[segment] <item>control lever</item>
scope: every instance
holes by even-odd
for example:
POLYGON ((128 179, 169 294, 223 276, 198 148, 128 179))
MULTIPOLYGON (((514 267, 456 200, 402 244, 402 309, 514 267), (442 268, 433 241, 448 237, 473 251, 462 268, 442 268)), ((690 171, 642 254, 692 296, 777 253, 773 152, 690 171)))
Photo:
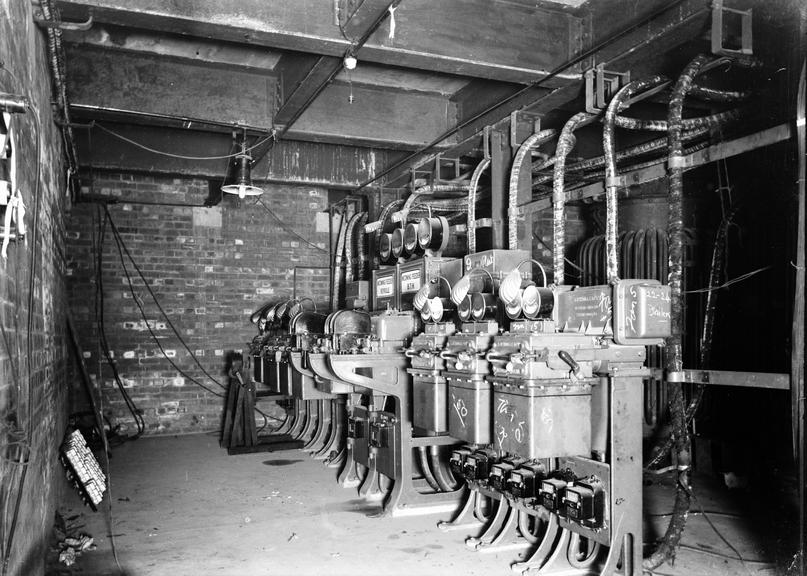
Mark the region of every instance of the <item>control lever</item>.
POLYGON ((560 350, 558 353, 559 358, 570 367, 570 379, 575 382, 582 377, 582 370, 580 366, 571 355, 570 353, 564 350, 560 350))

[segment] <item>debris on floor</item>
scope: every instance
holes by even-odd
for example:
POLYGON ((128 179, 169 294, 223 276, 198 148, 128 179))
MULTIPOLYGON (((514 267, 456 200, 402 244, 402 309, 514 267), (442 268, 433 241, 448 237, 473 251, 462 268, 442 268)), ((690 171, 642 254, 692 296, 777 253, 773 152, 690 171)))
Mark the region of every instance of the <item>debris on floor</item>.
POLYGON ((75 562, 77 557, 87 550, 96 550, 93 537, 83 534, 76 538, 69 537, 58 543, 60 547, 59 561, 67 566, 72 566, 75 562))

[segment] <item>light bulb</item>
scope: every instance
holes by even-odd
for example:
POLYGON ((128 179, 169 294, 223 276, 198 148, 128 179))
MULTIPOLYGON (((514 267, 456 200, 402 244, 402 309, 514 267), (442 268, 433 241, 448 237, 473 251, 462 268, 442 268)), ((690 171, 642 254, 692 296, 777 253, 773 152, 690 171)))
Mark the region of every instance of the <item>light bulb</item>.
POLYGON ((238 195, 239 199, 243 200, 245 198, 246 192, 246 187, 244 184, 240 184, 238 188, 238 195))
POLYGON ((355 69, 357 64, 357 60, 354 56, 350 55, 345 57, 343 62, 344 66, 347 70, 351 70, 355 69))

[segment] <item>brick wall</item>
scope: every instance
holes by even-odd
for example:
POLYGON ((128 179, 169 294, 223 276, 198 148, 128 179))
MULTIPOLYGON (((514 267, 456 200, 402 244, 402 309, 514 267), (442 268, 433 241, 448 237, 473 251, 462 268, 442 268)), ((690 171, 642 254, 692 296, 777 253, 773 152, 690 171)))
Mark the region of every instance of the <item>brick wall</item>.
MULTIPOLYGON (((108 208, 125 244, 167 314, 206 371, 223 384, 227 352, 244 348, 257 332, 248 316, 265 302, 290 298, 297 266, 297 296, 312 296, 326 310, 329 279, 327 270, 306 269, 328 265, 327 190, 308 187, 265 185, 262 200, 301 239, 282 229, 278 220, 253 200, 226 196, 219 206, 212 208, 126 203, 126 200, 162 204, 199 204, 208 194, 208 181, 107 173, 94 176, 92 193, 120 201, 108 208)), ((192 382, 192 378, 219 394, 222 390, 196 365, 157 308, 131 264, 126 264, 153 331, 178 370, 170 365, 154 341, 132 297, 109 227, 102 248, 106 335, 123 383, 143 415, 149 435, 218 429, 223 400, 192 382)), ((100 351, 94 308, 96 247, 101 206, 90 204, 75 205, 68 224, 69 286, 71 308, 76 316, 84 352, 93 378, 100 377, 106 414, 125 433, 132 433, 134 422, 114 384, 113 373, 100 351)))
POLYGON ((33 23, 31 2, 0 0, 0 53, 4 68, 0 73, 0 92, 25 95, 37 110, 41 128, 41 157, 37 154, 34 112, 14 115, 13 122, 16 137, 18 186, 28 211, 25 220, 28 227, 28 241, 9 245, 8 259, 0 262, 0 317, 6 336, 0 343, 0 443, 3 447, 0 462, 0 545, 0 566, 5 562, 8 575, 41 574, 55 503, 55 481, 61 474, 57 451, 65 430, 67 409, 68 351, 65 331, 64 240, 65 180, 60 136, 51 114, 51 87, 44 35, 33 23), (33 230, 37 167, 41 168, 40 179, 38 232, 33 230), (38 250, 34 268, 33 308, 29 310, 29 285, 35 236, 38 250), (27 457, 27 464, 16 464, 11 461, 27 457), (19 506, 15 527, 12 520, 18 502, 19 506), (30 312, 33 329, 30 334, 27 329, 30 312), (10 540, 9 558, 3 557, 10 540))

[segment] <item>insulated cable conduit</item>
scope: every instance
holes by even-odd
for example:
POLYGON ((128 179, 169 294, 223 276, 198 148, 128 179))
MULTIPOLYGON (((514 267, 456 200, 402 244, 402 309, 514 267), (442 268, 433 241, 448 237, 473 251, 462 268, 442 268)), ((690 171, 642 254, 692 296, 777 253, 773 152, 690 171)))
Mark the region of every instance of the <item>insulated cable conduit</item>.
POLYGON ((606 176, 605 183, 606 209, 606 259, 607 281, 610 285, 618 280, 617 239, 617 193, 620 185, 617 172, 615 147, 614 120, 618 112, 622 109, 623 105, 632 95, 655 87, 665 82, 666 78, 657 75, 649 78, 631 82, 619 90, 610 101, 605 113, 603 125, 603 147, 605 155, 606 176))
MULTIPOLYGON (((659 138, 618 151, 616 155, 617 162, 621 162, 637 156, 645 155, 658 150, 665 149, 665 153, 664 157, 666 157, 667 136, 659 138)), ((602 167, 605 165, 605 155, 577 161, 572 164, 567 165, 565 169, 566 173, 575 173, 602 167)), ((683 133, 683 140, 688 141, 693 140, 702 136, 708 135, 710 129, 706 128, 703 128, 683 133)), ((553 174, 544 174, 534 179, 533 184, 535 186, 543 184, 553 179, 553 174)))
POLYGON ((576 129, 594 120, 595 115, 582 112, 573 116, 566 123, 562 129, 557 144, 555 155, 553 186, 553 280, 557 286, 565 284, 565 194, 564 190, 565 164, 566 158, 576 144, 576 139, 573 133, 576 129))
POLYGON ((476 251, 476 209, 477 193, 480 179, 486 169, 490 166, 491 162, 490 158, 485 158, 476 167, 472 175, 468 193, 467 210, 467 245, 469 254, 474 254, 476 251))
POLYGON ((345 253, 346 268, 345 271, 345 282, 353 282, 353 246, 355 230, 363 212, 357 212, 352 216, 348 222, 344 249, 345 253))
MULTIPOLYGON (((682 153, 682 127, 683 103, 695 77, 714 59, 705 55, 698 55, 687 65, 675 84, 668 110, 668 148, 669 200, 668 235, 669 239, 668 268, 668 282, 671 294, 671 334, 665 345, 665 366, 667 373, 680 373, 683 368, 682 339, 683 319, 683 297, 682 284, 683 262, 683 170, 679 163, 682 153)), ((650 570, 673 558, 686 524, 691 498, 689 479, 690 456, 689 449, 689 436, 684 413, 683 388, 680 383, 668 382, 670 416, 677 459, 678 477, 673 514, 661 543, 643 562, 643 569, 650 570)))
POLYGON ((508 248, 515 251, 518 247, 518 197, 520 173, 525 160, 534 148, 538 147, 555 137, 557 131, 553 129, 541 131, 528 137, 519 148, 513 161, 510 177, 509 185, 508 206, 508 248))

